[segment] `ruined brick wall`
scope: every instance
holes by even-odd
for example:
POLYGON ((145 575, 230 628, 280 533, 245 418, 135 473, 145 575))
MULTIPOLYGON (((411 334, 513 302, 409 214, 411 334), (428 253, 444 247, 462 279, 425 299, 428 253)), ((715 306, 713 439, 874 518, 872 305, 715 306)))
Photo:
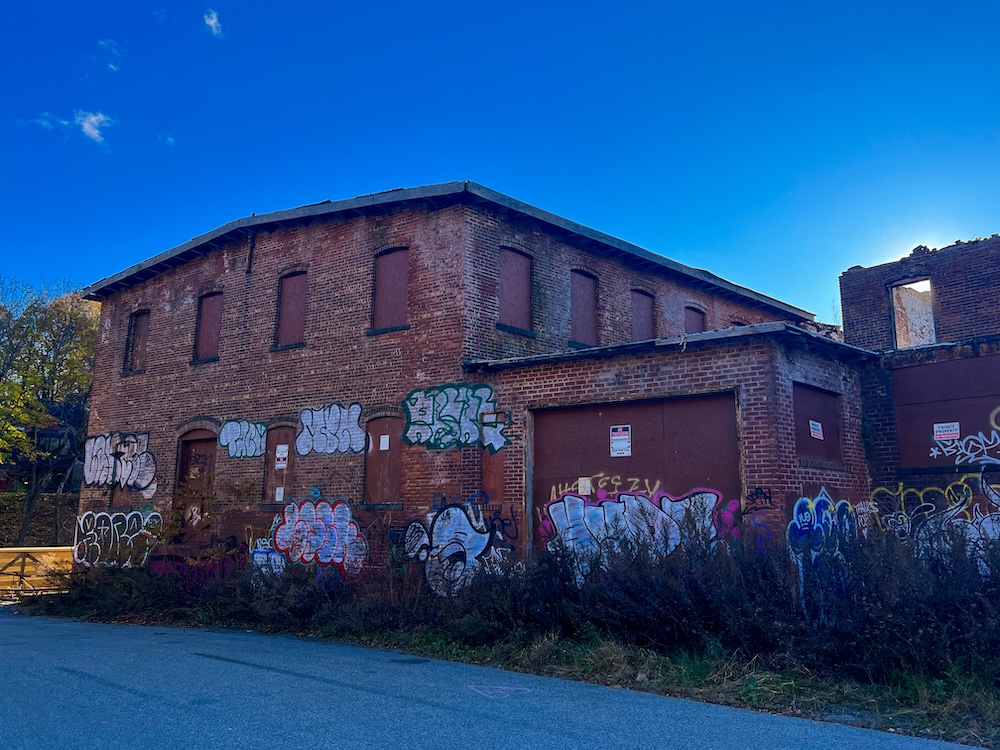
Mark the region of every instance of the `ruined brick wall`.
POLYGON ((951 342, 1000 332, 1000 307, 995 302, 1000 292, 1000 280, 994 270, 1000 265, 1000 236, 957 244, 937 250, 916 247, 909 256, 898 261, 868 268, 856 266, 844 272, 840 280, 845 339, 849 343, 875 350, 894 349, 890 287, 918 279, 929 279, 932 287, 934 322, 938 342, 951 342))

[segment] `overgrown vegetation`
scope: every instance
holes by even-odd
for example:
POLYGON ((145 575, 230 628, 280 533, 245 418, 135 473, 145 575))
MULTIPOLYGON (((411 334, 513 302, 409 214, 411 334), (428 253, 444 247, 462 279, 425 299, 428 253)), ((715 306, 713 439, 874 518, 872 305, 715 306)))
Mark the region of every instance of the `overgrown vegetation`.
MULTIPOLYGON (((828 622, 811 621, 798 600, 799 576, 786 550, 703 544, 679 548, 664 558, 630 546, 607 552, 583 580, 572 554, 543 555, 522 569, 480 574, 452 597, 434 596, 424 581, 422 567, 394 558, 379 570, 369 566, 359 581, 343 582, 315 568, 290 566, 281 577, 265 575, 245 564, 226 577, 193 583, 189 575, 155 575, 143 570, 96 569, 79 578, 70 593, 29 603, 31 610, 103 620, 229 626, 320 635, 404 648, 421 654, 778 711, 1000 747, 1000 559, 996 549, 966 555, 960 539, 923 554, 890 535, 879 535, 858 546, 849 561, 848 598, 828 622)), ((809 585, 823 585, 822 575, 815 575, 809 585)))

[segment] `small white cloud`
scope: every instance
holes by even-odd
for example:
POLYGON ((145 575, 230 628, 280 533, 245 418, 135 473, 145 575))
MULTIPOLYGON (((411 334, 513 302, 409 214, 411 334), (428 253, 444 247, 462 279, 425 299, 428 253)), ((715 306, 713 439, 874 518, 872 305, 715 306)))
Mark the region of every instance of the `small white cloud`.
POLYGON ((105 63, 107 68, 112 72, 118 72, 120 68, 120 64, 124 56, 116 42, 109 39, 105 39, 98 42, 99 47, 106 53, 105 63))
POLYGON ((48 112, 44 112, 39 115, 39 117, 30 121, 31 123, 48 130, 52 130, 58 127, 65 127, 69 125, 69 122, 60 118, 55 117, 48 112))
POLYGON ((169 147, 174 147, 176 142, 174 137, 170 134, 164 133, 159 134, 159 140, 169 147))
POLYGON ((153 11, 152 15, 159 21, 164 21, 166 17, 166 11, 163 9, 158 9, 160 10, 153 11))
POLYGON ((101 129, 114 124, 114 122, 110 117, 103 113, 95 113, 80 111, 75 111, 75 122, 81 129, 84 135, 98 143, 105 142, 101 129))
POLYGON ((207 13, 203 17, 206 25, 210 30, 213 36, 219 37, 222 33, 222 26, 216 11, 209 9, 207 13))

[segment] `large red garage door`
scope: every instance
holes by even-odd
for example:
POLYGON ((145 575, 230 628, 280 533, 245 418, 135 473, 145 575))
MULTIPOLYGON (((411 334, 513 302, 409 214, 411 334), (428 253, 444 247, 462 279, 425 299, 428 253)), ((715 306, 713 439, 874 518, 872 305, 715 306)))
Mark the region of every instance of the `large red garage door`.
MULTIPOLYGON (((733 393, 536 411, 534 417, 533 513, 534 543, 539 549, 558 535, 571 542, 598 541, 612 523, 650 527, 651 523, 676 539, 676 522, 687 508, 699 514, 706 525, 725 526, 733 515, 724 511, 739 507, 740 481, 736 404, 733 393)), ((720 537, 731 532, 730 528, 717 528, 720 537)))

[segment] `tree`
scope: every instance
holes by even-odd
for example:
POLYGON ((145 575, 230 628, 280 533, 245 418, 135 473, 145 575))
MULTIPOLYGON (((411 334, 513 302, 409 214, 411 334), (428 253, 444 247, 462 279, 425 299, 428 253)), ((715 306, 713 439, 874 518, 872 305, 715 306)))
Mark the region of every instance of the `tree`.
POLYGON ((24 543, 38 498, 45 489, 55 484, 61 494, 76 467, 81 464, 88 414, 99 306, 85 300, 77 293, 54 294, 33 288, 24 282, 0 277, 0 465, 25 482, 24 510, 16 544, 24 543))

